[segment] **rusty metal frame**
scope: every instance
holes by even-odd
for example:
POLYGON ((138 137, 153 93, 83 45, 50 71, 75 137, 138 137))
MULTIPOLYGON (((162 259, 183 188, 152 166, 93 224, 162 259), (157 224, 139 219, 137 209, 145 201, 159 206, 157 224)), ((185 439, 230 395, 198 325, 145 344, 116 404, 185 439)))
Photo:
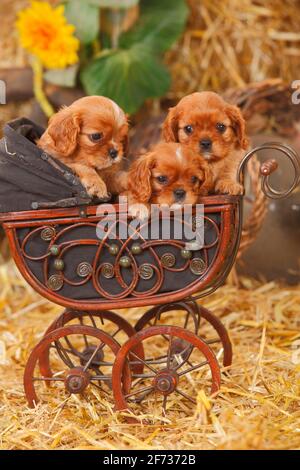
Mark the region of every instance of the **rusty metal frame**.
MULTIPOLYGON (((50 226, 57 225, 61 226, 71 224, 71 228, 68 226, 60 233, 82 225, 95 225, 101 219, 95 215, 97 207, 89 208, 89 214, 84 220, 79 217, 69 216, 70 209, 59 210, 59 219, 57 211, 48 210, 43 212, 43 218, 37 218, 39 211, 27 213, 28 220, 24 220, 25 214, 19 213, 16 221, 14 215, 3 223, 14 259, 18 268, 26 280, 35 290, 48 299, 66 307, 83 310, 97 310, 161 304, 170 301, 182 300, 196 292, 214 284, 214 279, 219 279, 227 265, 231 263, 239 232, 240 223, 236 223, 242 198, 234 196, 214 196, 202 199, 205 209, 205 217, 217 213, 221 213, 221 231, 218 235, 218 246, 215 257, 210 266, 203 275, 194 281, 187 287, 173 292, 157 293, 162 282, 162 275, 158 277, 158 281, 151 291, 144 293, 137 293, 134 288, 137 282, 137 266, 133 257, 131 258, 134 271, 133 282, 129 287, 124 284, 117 264, 122 252, 116 258, 116 277, 124 289, 120 296, 111 296, 97 285, 95 280, 101 266, 96 265, 103 245, 105 245, 105 240, 100 241, 82 240, 76 241, 76 245, 98 244, 99 248, 94 265, 93 284, 102 298, 84 301, 65 298, 47 288, 46 281, 48 274, 48 252, 37 259, 44 263, 44 284, 33 275, 26 263, 26 258, 32 259, 25 251, 27 240, 31 234, 50 226), (31 228, 32 232, 27 235, 20 246, 16 233, 18 228, 31 228), (33 214, 34 220, 30 219, 33 214)), ((150 249, 158 244, 168 244, 168 241, 143 241, 145 248, 150 249)), ((163 266, 155 253, 156 263, 154 269, 161 273, 167 268, 163 266)), ((123 243, 124 251, 130 256, 127 246, 130 238, 123 243)), ((85 279, 77 285, 85 283, 89 279, 85 279)), ((188 267, 187 262, 181 271, 188 267)), ((179 244, 171 240, 170 244, 179 244)), ((62 245, 62 252, 67 248, 62 245)))

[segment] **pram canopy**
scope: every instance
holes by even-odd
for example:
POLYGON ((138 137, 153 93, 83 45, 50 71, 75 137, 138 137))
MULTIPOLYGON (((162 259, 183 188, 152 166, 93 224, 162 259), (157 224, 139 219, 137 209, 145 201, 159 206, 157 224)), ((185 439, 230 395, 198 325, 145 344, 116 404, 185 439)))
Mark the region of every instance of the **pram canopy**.
POLYGON ((15 212, 42 208, 63 207, 72 207, 89 204, 91 199, 77 176, 65 165, 38 147, 34 142, 43 135, 44 129, 26 118, 21 118, 4 125, 4 136, 0 141, 0 213, 15 212))

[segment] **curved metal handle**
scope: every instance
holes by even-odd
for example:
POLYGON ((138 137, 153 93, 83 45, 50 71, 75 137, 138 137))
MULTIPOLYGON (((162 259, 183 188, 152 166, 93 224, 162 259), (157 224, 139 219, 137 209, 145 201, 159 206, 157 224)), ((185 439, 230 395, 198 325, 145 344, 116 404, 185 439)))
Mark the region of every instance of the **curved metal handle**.
POLYGON ((277 170, 278 166, 278 162, 274 159, 269 159, 261 165, 260 170, 260 174, 263 176, 268 176, 272 174, 273 172, 277 170))
POLYGON ((278 199, 286 197, 293 192, 293 191, 298 185, 300 181, 300 158, 296 151, 290 146, 276 142, 269 142, 271 143, 266 143, 251 150, 245 155, 240 163, 237 174, 238 183, 243 184, 245 167, 250 158, 256 153, 262 150, 275 150, 283 154, 288 158, 292 165, 294 170, 294 178, 290 187, 285 190, 279 191, 272 187, 269 180, 270 175, 278 169, 278 163, 275 159, 268 160, 261 165, 260 172, 262 180, 262 191, 266 196, 274 199, 278 199))

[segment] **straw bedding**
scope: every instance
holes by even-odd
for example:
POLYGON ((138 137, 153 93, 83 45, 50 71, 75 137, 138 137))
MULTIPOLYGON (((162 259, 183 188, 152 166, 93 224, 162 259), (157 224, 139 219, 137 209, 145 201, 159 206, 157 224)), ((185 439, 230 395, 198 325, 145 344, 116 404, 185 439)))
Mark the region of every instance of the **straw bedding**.
POLYGON ((284 2, 280 0, 209 0, 187 0, 190 7, 191 13, 187 27, 182 39, 166 57, 173 76, 173 87, 168 96, 172 99, 177 99, 188 93, 203 89, 211 89, 222 92, 228 88, 239 87, 251 82, 256 82, 273 77, 279 77, 289 83, 299 77, 300 36, 298 23, 299 13, 299 2, 295 0, 288 0, 284 2))
MULTIPOLYGON (((262 284, 249 279, 241 279, 241 289, 228 285, 221 288, 204 302, 205 306, 214 310, 222 319, 229 330, 234 348, 234 363, 222 377, 222 387, 218 396, 211 400, 203 392, 200 380, 184 390, 197 398, 197 405, 187 417, 179 398, 174 396, 177 408, 166 418, 158 416, 154 401, 147 397, 145 406, 135 405, 134 411, 145 413, 152 424, 126 424, 121 414, 114 414, 112 400, 94 390, 89 401, 74 395, 62 406, 63 398, 53 390, 49 402, 41 404, 34 410, 27 408, 22 385, 22 375, 25 363, 30 351, 40 338, 48 324, 61 312, 61 308, 39 297, 20 277, 13 263, 9 261, 0 265, 0 449, 11 449, 193 449, 293 449, 300 448, 300 291, 298 287, 283 287, 274 282, 262 284)), ((131 323, 135 322, 142 313, 142 309, 132 309, 122 312, 131 323)), ((158 338, 157 351, 160 346, 158 338)))

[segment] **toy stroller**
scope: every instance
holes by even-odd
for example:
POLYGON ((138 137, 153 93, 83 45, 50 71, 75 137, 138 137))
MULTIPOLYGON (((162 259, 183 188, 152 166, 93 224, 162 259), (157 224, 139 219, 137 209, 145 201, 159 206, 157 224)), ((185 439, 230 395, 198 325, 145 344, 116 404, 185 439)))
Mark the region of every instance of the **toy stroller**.
MULTIPOLYGON (((66 394, 85 394, 89 387, 96 387, 103 396, 113 395, 116 410, 123 410, 154 396, 166 413, 168 397, 174 393, 189 406, 196 403, 195 397, 186 392, 185 384, 195 382, 208 393, 217 393, 221 382, 220 366, 217 357, 222 351, 224 367, 231 366, 232 350, 228 333, 219 319, 210 311, 198 304, 197 300, 214 292, 225 280, 235 260, 241 235, 243 196, 218 195, 203 197, 204 242, 202 248, 186 249, 186 239, 145 239, 141 226, 129 230, 127 238, 109 236, 122 224, 128 228, 127 216, 122 205, 114 204, 109 214, 99 214, 99 205, 95 205, 76 176, 64 165, 36 147, 34 141, 44 131, 26 118, 12 122, 5 127, 5 136, 0 143, 0 220, 6 233, 15 263, 27 282, 44 297, 67 308, 52 324, 29 356, 24 375, 24 389, 29 404, 32 408, 49 393, 66 394), (151 306, 133 326, 114 309, 151 306), (178 322, 175 326, 168 323, 171 311, 178 311, 178 322), (96 232, 100 225, 105 235, 99 240, 96 232)), ((262 189, 267 196, 275 198, 287 197, 299 185, 300 161, 295 151, 288 146, 276 143, 268 143, 249 152, 242 160, 237 177, 242 184, 245 166, 253 154, 264 149, 277 150, 291 161, 294 171, 294 179, 287 191, 279 192, 271 187, 270 176, 278 166, 274 159, 261 164, 262 189)), ((191 225, 197 223, 192 216, 191 225)))

